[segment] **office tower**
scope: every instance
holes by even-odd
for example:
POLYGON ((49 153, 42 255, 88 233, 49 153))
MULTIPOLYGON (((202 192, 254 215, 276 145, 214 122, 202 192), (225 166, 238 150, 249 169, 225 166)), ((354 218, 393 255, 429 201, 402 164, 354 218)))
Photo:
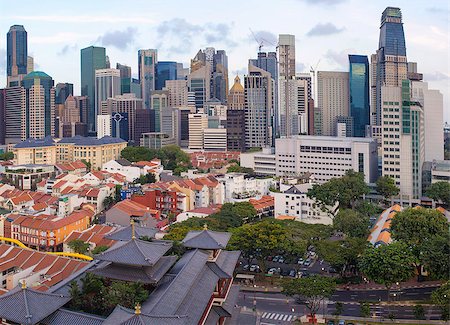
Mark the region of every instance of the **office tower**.
POLYGON ((382 106, 381 99, 381 89, 383 86, 390 87, 402 87, 402 81, 407 79, 407 63, 405 39, 402 20, 402 16, 400 8, 388 7, 382 12, 380 31, 379 44, 379 48, 376 53, 376 125, 381 125, 382 106))
POLYGON ((244 77, 245 111, 245 134, 246 148, 263 148, 272 145, 272 139, 270 113, 273 107, 273 87, 274 83, 270 73, 262 69, 249 65, 248 71, 249 71, 248 75, 244 77))
POLYGON ((193 107, 176 107, 179 112, 179 118, 180 122, 179 124, 180 128, 179 132, 180 142, 180 146, 186 149, 189 145, 189 115, 195 113, 195 108, 193 107))
POLYGON ((421 106, 423 110, 424 130, 424 161, 444 160, 444 139, 442 129, 440 126, 444 124, 443 117, 443 94, 438 90, 428 89, 428 82, 415 81, 411 81, 411 101, 416 103, 421 106))
POLYGON ((27 74, 32 72, 33 70, 34 72, 34 58, 30 56, 27 56, 27 74))
POLYGON ((76 100, 76 105, 79 110, 80 114, 80 122, 86 124, 87 126, 88 120, 88 116, 89 98, 86 96, 74 96, 75 102, 76 100))
POLYGON ((55 88, 55 104, 64 104, 66 100, 69 96, 73 96, 73 84, 69 83, 58 83, 55 88))
POLYGON ((97 115, 97 138, 100 139, 106 136, 111 136, 111 126, 112 116, 110 115, 97 115))
POLYGON ((54 136, 55 126, 55 93, 54 82, 52 78, 43 72, 35 71, 23 77, 22 86, 25 91, 25 100, 22 104, 22 140, 30 138, 43 138, 47 136, 54 136))
POLYGON ((173 138, 173 144, 180 145, 180 136, 179 132, 180 128, 180 111, 176 108, 168 107, 162 110, 161 109, 160 120, 160 132, 164 134, 168 135, 169 138, 173 138))
POLYGON ((95 71, 98 69, 106 69, 106 48, 90 46, 81 50, 81 96, 88 96, 88 114, 87 118, 88 130, 90 132, 96 132, 95 126, 97 120, 96 115, 96 105, 97 101, 95 97, 95 71))
POLYGON ((292 91, 296 88, 295 84, 291 81, 295 76, 295 35, 280 34, 279 37, 279 78, 278 82, 279 88, 279 112, 280 116, 279 121, 279 132, 280 136, 289 137, 298 134, 298 126, 295 121, 298 121, 298 112, 292 91))
POLYGON ((86 116, 87 104, 87 97, 83 96, 75 96, 69 95, 66 100, 64 104, 64 108, 60 115, 56 120, 55 127, 55 136, 57 132, 59 137, 70 137, 78 135, 87 136, 87 124, 81 121, 81 117, 82 113, 86 116))
POLYGON ((101 115, 108 115, 112 116, 112 124, 117 123, 119 118, 121 125, 124 123, 124 119, 117 115, 114 115, 117 113, 126 117, 127 130, 127 134, 126 136, 120 133, 120 137, 125 140, 130 141, 133 143, 139 144, 139 138, 140 137, 136 138, 136 131, 135 126, 137 121, 136 116, 136 111, 143 109, 142 99, 136 98, 134 94, 124 94, 122 95, 118 95, 113 98, 109 98, 105 101, 102 102, 101 115))
POLYGON ((189 75, 189 68, 185 68, 183 67, 183 63, 177 63, 177 80, 186 80, 188 75, 189 75))
POLYGON ((393 178, 400 189, 400 195, 409 198, 420 198, 421 194, 422 167, 424 160, 424 119, 423 108, 420 102, 411 97, 411 82, 408 80, 404 80, 401 87, 394 87, 390 86, 382 87, 381 93, 382 113, 382 174, 393 178))
POLYGON ((241 152, 245 150, 245 94, 244 87, 241 85, 239 76, 236 76, 234 80, 234 84, 230 90, 228 98, 228 106, 226 123, 227 137, 227 149, 231 151, 239 151, 241 152))
POLYGON ((141 87, 139 79, 132 78, 131 80, 130 91, 130 92, 135 94, 137 98, 142 98, 141 89, 141 87))
POLYGON ((227 117, 227 105, 222 104, 222 103, 219 99, 213 98, 206 102, 205 103, 204 108, 202 112, 206 114, 210 117, 216 117, 219 122, 219 124, 225 126, 227 117))
POLYGON ((350 115, 353 119, 353 136, 358 137, 364 137, 365 135, 366 128, 370 123, 369 74, 369 65, 367 56, 357 55, 349 55, 349 81, 350 111, 350 115))
POLYGON ((4 93, 4 105, 5 127, 5 144, 14 144, 19 143, 22 139, 22 109, 25 105, 25 91, 21 86, 11 87, 5 88, 4 93))
POLYGON ((100 114, 102 102, 110 98, 120 95, 120 71, 116 69, 99 69, 95 71, 95 97, 96 101, 95 106, 95 115, 100 114))
POLYGON ((19 86, 22 79, 27 73, 27 61, 28 57, 27 46, 27 33, 23 25, 12 25, 7 34, 7 64, 6 68, 7 72, 7 86, 10 87, 15 86, 19 86))
POLYGON ((64 123, 73 123, 80 122, 80 110, 77 106, 77 100, 71 95, 69 95, 65 101, 64 106, 65 106, 64 111, 64 112, 61 119, 63 124, 64 123))
POLYGON ((142 109, 143 108, 139 109, 136 109, 135 113, 134 136, 134 140, 136 144, 139 144, 141 138, 144 133, 154 132, 154 111, 152 110, 142 109))
POLYGON ((168 97, 168 106, 173 107, 184 107, 188 106, 188 84, 187 80, 167 80, 164 90, 168 91, 169 96, 168 97))
POLYGON ((143 100, 145 110, 146 109, 150 109, 151 105, 151 92, 155 90, 155 71, 158 60, 157 59, 157 49, 148 49, 146 50, 138 50, 138 67, 139 79, 141 87, 141 97, 143 100))
POLYGON ((296 73, 296 77, 294 77, 298 80, 302 80, 306 81, 307 87, 307 104, 306 115, 306 133, 309 135, 315 135, 314 124, 314 118, 315 110, 314 103, 315 105, 314 99, 312 95, 312 81, 311 74, 309 73, 296 73))
POLYGON ((370 123, 372 127, 376 126, 377 124, 376 119, 377 121, 377 65, 377 55, 373 53, 370 57, 370 123))
POLYGON ((307 125, 308 135, 314 135, 316 134, 315 125, 316 125, 315 120, 315 111, 316 109, 314 105, 314 100, 315 99, 311 98, 309 99, 308 100, 308 104, 307 125))
POLYGON ((156 66, 156 71, 155 90, 162 90, 165 86, 166 88, 166 82, 169 80, 177 80, 177 63, 172 61, 159 61, 156 66))
POLYGON ((117 68, 120 72, 120 83, 121 95, 126 94, 131 92, 131 79, 132 81, 131 67, 126 65, 123 65, 119 63, 116 64, 116 70, 117 68))
POLYGON ((0 89, 0 145, 4 145, 5 143, 5 115, 6 97, 6 90, 4 89, 0 89))
MULTIPOLYGON (((119 113, 116 112, 111 115, 111 136, 116 138, 120 138, 128 142, 130 139, 129 140, 130 131, 129 126, 130 124, 128 116, 128 113, 123 113, 125 112, 119 113)), ((134 137, 134 132, 133 135, 134 137)))
POLYGON ((204 130, 208 128, 208 116, 205 114, 194 113, 196 114, 188 114, 189 124, 189 150, 203 150, 203 146, 204 130))
POLYGON ((215 97, 223 104, 227 103, 228 91, 229 87, 228 76, 228 58, 225 50, 217 50, 213 55, 212 81, 211 97, 215 97))
POLYGON ((338 116, 336 120, 336 136, 341 137, 353 137, 354 131, 354 124, 353 117, 349 116, 338 116))
POLYGON ((217 128, 208 128, 204 129, 203 140, 203 149, 206 151, 220 151, 222 152, 227 150, 227 130, 222 127, 217 128))
POLYGON ((154 110, 154 118, 155 132, 161 132, 161 112, 168 107, 168 99, 169 95, 168 91, 162 90, 154 90, 151 96, 151 109, 154 110))
POLYGON ((423 79, 423 75, 422 73, 418 73, 417 68, 417 62, 408 62, 407 65, 407 74, 408 80, 415 81, 422 81, 423 79))
POLYGON ((274 137, 279 137, 279 102, 278 93, 279 89, 278 84, 278 65, 276 52, 258 52, 258 56, 257 59, 250 59, 249 64, 262 69, 270 73, 272 78, 274 81, 274 89, 273 87, 274 95, 273 118, 272 122, 273 128, 273 133, 274 137))
POLYGON ((202 110, 205 102, 210 99, 210 87, 211 71, 209 65, 205 64, 206 65, 200 66, 195 65, 195 70, 189 74, 188 79, 188 90, 194 94, 195 102, 195 107, 198 112, 202 110))
POLYGON ((321 134, 322 136, 322 113, 320 109, 316 106, 314 108, 314 135, 320 136, 321 134))
POLYGON ((318 71, 317 76, 318 106, 322 115, 322 135, 329 136, 336 136, 336 122, 338 116, 349 116, 349 72, 318 71))

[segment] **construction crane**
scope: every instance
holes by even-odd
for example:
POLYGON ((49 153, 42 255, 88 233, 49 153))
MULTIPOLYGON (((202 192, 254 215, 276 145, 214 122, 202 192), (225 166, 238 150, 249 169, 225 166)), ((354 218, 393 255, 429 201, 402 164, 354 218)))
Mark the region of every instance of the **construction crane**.
MULTIPOLYGON (((260 36, 258 40, 258 38, 251 28, 249 28, 250 31, 253 37, 258 44, 258 52, 261 52, 261 50, 264 45, 264 44, 268 44, 274 46, 276 45, 260 36)), ((276 47, 278 48, 278 44, 276 47)))
POLYGON ((316 94, 317 96, 316 83, 316 74, 318 66, 321 60, 320 58, 314 68, 311 65, 310 69, 310 73, 312 73, 313 77, 312 84, 313 82, 313 97, 315 104, 316 105, 317 105, 317 101, 316 94))

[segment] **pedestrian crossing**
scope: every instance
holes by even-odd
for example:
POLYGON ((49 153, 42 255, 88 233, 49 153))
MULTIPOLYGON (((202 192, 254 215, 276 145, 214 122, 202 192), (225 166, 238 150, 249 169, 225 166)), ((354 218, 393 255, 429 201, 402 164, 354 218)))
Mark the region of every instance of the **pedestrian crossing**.
POLYGON ((262 318, 272 320, 280 321, 284 321, 289 322, 294 320, 296 316, 287 314, 272 313, 268 312, 264 312, 261 317, 262 318))

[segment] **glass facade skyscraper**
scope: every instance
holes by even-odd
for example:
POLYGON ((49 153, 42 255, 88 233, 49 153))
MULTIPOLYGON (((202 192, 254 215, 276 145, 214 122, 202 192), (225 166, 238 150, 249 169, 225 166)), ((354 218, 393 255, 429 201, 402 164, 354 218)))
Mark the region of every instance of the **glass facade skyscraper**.
POLYGON ((156 66, 158 61, 157 58, 157 49, 149 49, 145 50, 138 50, 138 70, 139 78, 141 89, 141 95, 143 100, 144 108, 149 110, 151 106, 151 94, 155 89, 155 80, 156 66))
POLYGON ((367 56, 357 55, 349 55, 349 81, 350 115, 353 119, 353 136, 360 137, 364 137, 366 126, 370 124, 369 88, 369 64, 367 56))
POLYGON ((96 122, 95 103, 97 102, 95 96, 95 70, 102 69, 106 69, 106 50, 102 47, 97 47, 91 46, 81 50, 81 96, 88 96, 89 100, 88 115, 88 132, 93 132, 97 130, 95 128, 96 122))
POLYGON ((162 90, 165 86, 165 82, 168 80, 177 80, 177 62, 169 61, 159 61, 156 66, 156 73, 155 90, 162 90))
POLYGON ((27 46, 27 33, 23 25, 12 25, 7 34, 7 67, 8 86, 18 86, 20 79, 16 79, 20 75, 27 75, 27 61, 28 57, 27 46))

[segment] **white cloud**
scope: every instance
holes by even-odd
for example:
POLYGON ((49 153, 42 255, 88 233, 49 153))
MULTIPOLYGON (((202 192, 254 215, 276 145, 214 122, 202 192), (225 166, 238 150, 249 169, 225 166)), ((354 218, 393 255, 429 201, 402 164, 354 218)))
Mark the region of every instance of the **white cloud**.
POLYGON ((87 15, 74 15, 70 16, 56 15, 35 15, 31 16, 14 16, 10 18, 13 20, 19 20, 37 21, 44 22, 67 23, 114 23, 112 24, 121 23, 154 23, 155 21, 149 17, 139 16, 105 16, 97 15, 93 16, 87 15))

